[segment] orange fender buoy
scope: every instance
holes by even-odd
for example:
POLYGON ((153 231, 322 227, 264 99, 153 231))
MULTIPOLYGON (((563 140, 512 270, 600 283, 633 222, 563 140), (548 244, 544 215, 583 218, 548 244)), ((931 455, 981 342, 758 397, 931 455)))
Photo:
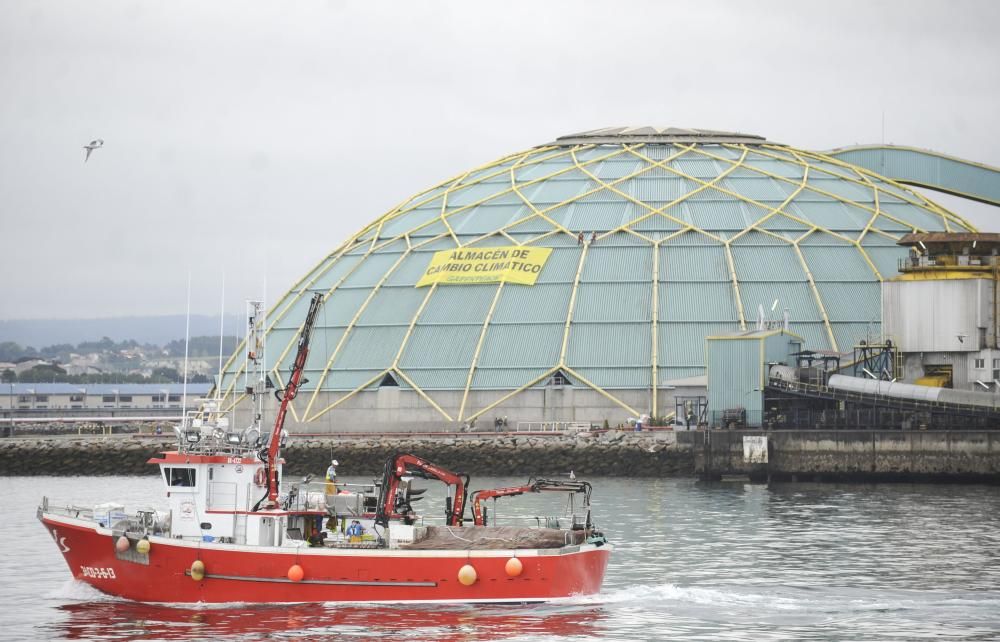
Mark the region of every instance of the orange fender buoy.
POLYGON ((115 546, 116 550, 120 553, 124 553, 125 551, 129 550, 130 546, 130 542, 128 538, 124 535, 119 537, 116 541, 115 546))
POLYGON ((204 563, 200 560, 195 560, 192 564, 190 570, 191 576, 194 581, 202 581, 205 576, 205 567, 204 563))
POLYGON ((523 571, 523 564, 518 558, 512 557, 505 563, 505 572, 510 577, 518 577, 523 571))
POLYGON ((296 564, 291 566, 288 570, 287 575, 288 579, 294 582, 300 582, 304 577, 304 569, 300 565, 296 564))
POLYGON ((470 586, 477 581, 477 571, 472 565, 466 564, 460 568, 458 575, 458 579, 460 583, 466 586, 470 586))

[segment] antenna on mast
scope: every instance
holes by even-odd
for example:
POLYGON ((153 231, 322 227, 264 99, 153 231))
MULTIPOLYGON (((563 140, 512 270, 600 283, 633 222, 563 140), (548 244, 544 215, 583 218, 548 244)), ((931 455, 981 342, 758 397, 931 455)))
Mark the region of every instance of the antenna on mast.
POLYGON ((225 272, 223 272, 222 281, 222 290, 220 312, 221 317, 220 322, 219 351, 219 357, 218 380, 216 386, 216 399, 221 399, 221 391, 223 375, 223 346, 225 319, 225 272))
POLYGON ((188 370, 189 345, 190 333, 190 318, 191 296, 191 272, 189 268, 187 284, 186 326, 185 331, 185 341, 184 368, 182 390, 182 424, 186 429, 187 415, 187 392, 188 370))

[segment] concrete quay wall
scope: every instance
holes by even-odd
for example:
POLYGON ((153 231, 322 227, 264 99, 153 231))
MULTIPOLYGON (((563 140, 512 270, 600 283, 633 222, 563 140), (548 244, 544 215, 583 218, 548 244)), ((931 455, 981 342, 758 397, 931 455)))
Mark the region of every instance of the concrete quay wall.
POLYGON ((715 430, 707 432, 678 433, 682 442, 694 451, 696 473, 707 478, 729 475, 747 475, 758 478, 785 479, 901 481, 978 481, 1000 484, 1000 431, 879 431, 857 430, 821 431, 788 431, 715 430), (744 441, 745 436, 764 436, 768 438, 768 463, 750 463, 745 458, 744 441))
MULTIPOLYGON (((727 475, 747 475, 753 478, 835 481, 975 481, 1000 484, 1000 432, 978 431, 925 432, 921 431, 790 431, 714 430, 710 431, 619 432, 558 436, 512 435, 448 435, 428 436, 382 435, 293 438, 283 452, 288 475, 323 474, 332 457, 341 461, 340 474, 366 476, 379 475, 388 456, 409 451, 450 469, 478 476, 566 475, 571 469, 579 476, 634 476, 638 477, 697 476, 709 479, 727 475), (744 436, 767 436, 767 463, 751 463, 745 459, 744 436)), ((160 452, 177 448, 173 439, 125 435, 109 437, 62 436, 0 439, 0 475, 137 475, 157 473, 146 461, 160 452)))

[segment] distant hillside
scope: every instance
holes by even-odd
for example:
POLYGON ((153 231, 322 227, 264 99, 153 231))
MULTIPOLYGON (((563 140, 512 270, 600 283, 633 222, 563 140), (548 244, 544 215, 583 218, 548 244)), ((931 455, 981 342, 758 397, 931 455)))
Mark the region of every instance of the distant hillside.
MULTIPOLYGON (((175 340, 183 340, 185 336, 185 314, 143 317, 117 317, 113 318, 56 320, 52 319, 0 321, 0 342, 11 341, 24 346, 41 347, 62 343, 77 344, 84 341, 98 341, 104 336, 118 342, 131 339, 141 343, 149 343, 161 346, 175 340)), ((218 336, 221 316, 191 315, 190 336, 218 336)), ((235 315, 227 315, 224 332, 229 335, 242 334, 244 321, 235 315)))

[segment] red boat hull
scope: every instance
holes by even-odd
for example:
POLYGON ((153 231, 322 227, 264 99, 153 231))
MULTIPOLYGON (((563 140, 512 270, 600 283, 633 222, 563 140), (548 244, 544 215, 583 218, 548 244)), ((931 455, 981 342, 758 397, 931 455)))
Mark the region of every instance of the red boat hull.
POLYGON ((103 592, 136 601, 170 603, 378 602, 383 603, 457 602, 517 602, 544 601, 599 592, 612 547, 587 545, 547 550, 389 550, 385 549, 261 548, 150 537, 150 550, 143 563, 121 558, 116 552, 112 532, 89 521, 44 513, 39 517, 54 539, 74 576, 103 592), (474 567, 478 579, 469 587, 458 581, 458 570, 468 563, 474 567), (509 577, 504 567, 515 552, 524 570, 516 577, 509 577), (197 559, 204 564, 205 579, 194 581, 189 571, 197 559), (288 570, 298 564, 305 572, 301 581, 288 580, 288 570))

